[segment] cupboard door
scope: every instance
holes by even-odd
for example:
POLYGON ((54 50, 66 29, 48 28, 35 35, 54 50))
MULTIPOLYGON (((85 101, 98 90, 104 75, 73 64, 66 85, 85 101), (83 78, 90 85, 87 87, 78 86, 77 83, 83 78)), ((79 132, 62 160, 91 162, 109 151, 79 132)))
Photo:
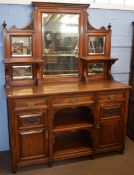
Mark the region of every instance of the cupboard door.
POLYGON ((98 151, 105 151, 114 149, 118 149, 122 147, 122 138, 123 132, 124 114, 124 103, 120 102, 115 102, 117 103, 101 103, 99 104, 97 120, 96 129, 97 135, 96 146, 98 151))
POLYGON ((39 130, 20 131, 19 134, 19 152, 20 160, 26 160, 41 158, 45 158, 47 153, 45 149, 46 145, 44 137, 44 131, 43 129, 39 129, 39 130))
POLYGON ((31 112, 33 111, 27 112, 29 111, 23 112, 18 112, 16 113, 17 123, 17 129, 18 131, 16 136, 17 140, 16 139, 18 146, 17 144, 18 151, 17 149, 18 161, 21 162, 27 162, 36 160, 36 161, 40 160, 45 159, 48 157, 48 142, 47 115, 47 111, 40 110, 31 112))
POLYGON ((121 120, 118 118, 114 120, 101 120, 99 124, 98 126, 97 124, 97 129, 98 131, 97 130, 98 135, 97 144, 97 149, 103 149, 113 147, 119 146, 121 143, 121 120))

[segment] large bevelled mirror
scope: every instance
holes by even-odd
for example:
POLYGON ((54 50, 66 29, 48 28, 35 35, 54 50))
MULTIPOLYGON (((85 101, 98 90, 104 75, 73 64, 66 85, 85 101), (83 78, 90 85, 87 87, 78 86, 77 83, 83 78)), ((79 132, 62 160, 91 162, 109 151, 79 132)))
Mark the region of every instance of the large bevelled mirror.
POLYGON ((43 13, 42 16, 42 57, 44 61, 44 66, 43 73, 45 76, 50 75, 69 75, 78 76, 78 65, 79 45, 79 19, 80 15, 78 14, 74 14, 54 13, 43 13))

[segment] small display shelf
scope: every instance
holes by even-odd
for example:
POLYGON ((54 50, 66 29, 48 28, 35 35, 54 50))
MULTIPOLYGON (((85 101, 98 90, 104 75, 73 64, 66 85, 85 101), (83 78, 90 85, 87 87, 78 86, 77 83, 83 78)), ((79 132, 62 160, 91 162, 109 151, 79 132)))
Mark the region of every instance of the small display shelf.
POLYGON ((82 66, 82 75, 81 80, 84 81, 89 82, 87 81, 98 79, 104 80, 105 79, 113 79, 111 72, 111 67, 115 62, 116 61, 119 59, 115 58, 100 58, 102 59, 98 58, 81 58, 82 66))
POLYGON ((93 119, 92 110, 90 108, 83 106, 75 108, 74 109, 70 108, 64 108, 56 112, 54 117, 53 130, 54 133, 60 133, 58 132, 69 131, 84 128, 92 129, 93 127, 93 119))
MULTIPOLYGON (((89 131, 85 130, 79 130, 75 132, 65 133, 60 134, 55 137, 54 150, 53 149, 54 154, 54 158, 59 158, 57 157, 65 155, 73 153, 71 154, 74 154, 75 152, 77 157, 77 153, 85 152, 87 154, 91 154, 92 152, 92 140, 91 133, 89 131)), ((73 155, 74 156, 75 158, 75 155, 73 155)))

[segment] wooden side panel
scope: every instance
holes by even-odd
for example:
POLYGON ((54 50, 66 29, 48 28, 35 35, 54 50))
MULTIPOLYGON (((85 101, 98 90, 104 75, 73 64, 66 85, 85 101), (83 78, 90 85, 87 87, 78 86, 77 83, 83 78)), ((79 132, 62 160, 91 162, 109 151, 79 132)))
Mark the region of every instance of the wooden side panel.
POLYGON ((134 140, 134 100, 130 100, 129 103, 129 111, 128 124, 127 132, 128 136, 134 140))
POLYGON ((131 59, 130 71, 129 78, 129 83, 132 87, 130 93, 129 108, 128 124, 127 132, 128 136, 134 140, 134 22, 132 22, 133 28, 133 35, 132 44, 131 59))

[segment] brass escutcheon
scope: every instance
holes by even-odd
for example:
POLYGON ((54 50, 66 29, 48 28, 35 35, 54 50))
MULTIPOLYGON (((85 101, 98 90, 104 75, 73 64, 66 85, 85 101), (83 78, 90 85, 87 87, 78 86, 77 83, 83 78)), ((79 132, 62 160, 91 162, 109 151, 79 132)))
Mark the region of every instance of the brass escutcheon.
POLYGON ((109 100, 113 100, 117 97, 114 95, 109 95, 108 98, 109 100))
POLYGON ((68 102, 71 103, 76 103, 78 101, 74 98, 71 98, 71 100, 70 98, 68 102))
POLYGON ((35 106, 36 105, 32 102, 28 102, 27 105, 29 108, 34 108, 35 106))

